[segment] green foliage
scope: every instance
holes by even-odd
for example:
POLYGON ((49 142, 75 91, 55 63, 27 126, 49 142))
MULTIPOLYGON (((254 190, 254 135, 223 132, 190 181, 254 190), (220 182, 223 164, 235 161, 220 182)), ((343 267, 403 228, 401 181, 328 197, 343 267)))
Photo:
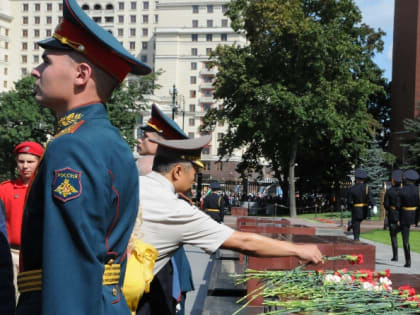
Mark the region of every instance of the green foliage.
MULTIPOLYGON (((390 237, 388 230, 372 230, 367 232, 361 233, 361 237, 372 241, 392 246, 391 245, 390 237)), ((410 248, 412 252, 420 253, 420 231, 412 230, 414 231, 410 231, 410 248)), ((403 249, 402 235, 401 233, 398 233, 398 247, 403 249)), ((390 256, 391 254, 391 248, 390 250, 390 256)))
MULTIPOLYGON (((404 125, 405 131, 408 131, 407 135, 404 139, 402 146, 406 148, 406 153, 404 157, 404 165, 402 165, 402 169, 413 169, 420 170, 420 115, 413 119, 404 119, 404 125)), ((420 105, 418 109, 420 110, 420 105)))
POLYGON ((382 73, 372 59, 375 53, 383 50, 382 30, 376 31, 361 22, 361 13, 352 0, 232 0, 227 15, 232 19, 232 28, 245 34, 249 43, 246 47, 236 46, 219 46, 214 54, 214 63, 219 69, 215 83, 215 96, 223 101, 223 108, 209 111, 205 118, 204 128, 212 129, 217 120, 228 121, 228 130, 220 145, 220 155, 230 155, 236 148, 245 148, 241 170, 257 167, 262 157, 269 163, 284 187, 285 181, 297 161, 300 169, 309 170, 328 181, 342 179, 359 159, 360 155, 368 146, 371 136, 378 124, 367 111, 367 104, 371 96, 382 91, 383 85, 378 83, 382 73))
POLYGON ((390 175, 387 166, 392 166, 387 164, 387 156, 391 154, 383 151, 379 146, 376 140, 374 140, 362 159, 361 167, 365 169, 369 176, 369 182, 368 184, 371 189, 373 196, 378 203, 381 190, 385 181, 389 181, 390 175))
POLYGON ((25 141, 35 141, 44 144, 47 140, 47 135, 54 135, 54 126, 55 118, 53 114, 49 109, 39 106, 36 102, 33 96, 34 84, 35 79, 28 76, 15 83, 15 89, 11 91, 0 94, 0 179, 3 180, 13 177, 16 164, 13 152, 14 147, 19 143, 25 141))
POLYGON ((137 77, 133 77, 127 80, 115 90, 106 105, 111 123, 119 129, 122 135, 129 144, 133 147, 136 141, 134 137, 134 129, 140 112, 145 109, 145 107, 148 101, 146 96, 152 94, 154 89, 158 89, 160 87, 155 82, 158 76, 162 72, 156 72, 147 76, 137 77))

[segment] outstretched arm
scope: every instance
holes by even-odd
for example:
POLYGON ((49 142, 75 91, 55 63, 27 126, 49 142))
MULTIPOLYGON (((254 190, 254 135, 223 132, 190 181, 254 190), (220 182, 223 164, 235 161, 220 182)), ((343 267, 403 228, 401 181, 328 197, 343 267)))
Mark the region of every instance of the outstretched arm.
POLYGON ((308 244, 296 244, 286 241, 277 240, 254 233, 249 233, 236 231, 222 244, 222 248, 234 250, 250 256, 269 257, 296 256, 304 260, 308 260, 317 263, 323 262, 323 256, 316 245, 308 244))

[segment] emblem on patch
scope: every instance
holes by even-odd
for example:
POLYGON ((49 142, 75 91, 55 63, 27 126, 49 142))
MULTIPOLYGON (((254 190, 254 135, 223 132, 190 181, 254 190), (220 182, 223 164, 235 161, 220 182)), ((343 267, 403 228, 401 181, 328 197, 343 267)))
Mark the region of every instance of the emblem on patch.
POLYGON ((81 177, 81 172, 76 171, 70 168, 66 168, 62 169, 53 171, 55 175, 52 187, 53 195, 56 198, 64 202, 77 198, 81 195, 82 190, 81 177))

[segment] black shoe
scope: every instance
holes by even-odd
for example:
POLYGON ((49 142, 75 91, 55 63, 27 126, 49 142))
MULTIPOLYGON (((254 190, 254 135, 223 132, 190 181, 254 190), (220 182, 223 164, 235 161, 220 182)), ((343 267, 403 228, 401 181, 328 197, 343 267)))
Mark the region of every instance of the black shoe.
POLYGON ((407 263, 403 266, 409 268, 411 267, 411 264, 407 263))
POLYGON ((394 258, 394 257, 390 260, 393 261, 398 261, 398 258, 394 258))

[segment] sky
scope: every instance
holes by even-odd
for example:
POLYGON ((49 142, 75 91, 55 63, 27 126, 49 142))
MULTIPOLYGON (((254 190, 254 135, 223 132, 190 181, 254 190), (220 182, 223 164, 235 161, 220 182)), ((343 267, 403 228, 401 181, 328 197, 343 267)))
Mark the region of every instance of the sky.
POLYGON ((392 60, 393 38, 393 29, 394 7, 394 0, 355 0, 355 2, 361 10, 363 18, 363 22, 376 29, 380 28, 382 30, 387 34, 382 38, 384 42, 384 49, 382 53, 377 55, 374 59, 375 61, 381 69, 385 70, 384 75, 390 82, 392 78, 392 60))

